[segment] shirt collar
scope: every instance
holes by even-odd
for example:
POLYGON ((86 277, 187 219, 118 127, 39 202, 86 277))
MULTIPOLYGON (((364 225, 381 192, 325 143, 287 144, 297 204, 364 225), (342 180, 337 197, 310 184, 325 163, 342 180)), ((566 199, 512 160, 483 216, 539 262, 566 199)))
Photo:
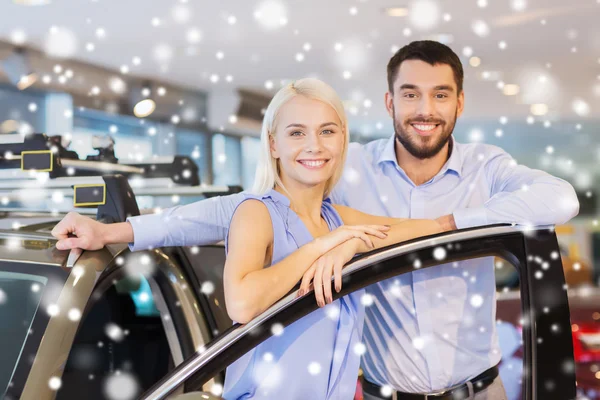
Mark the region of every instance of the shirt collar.
POLYGON ((451 153, 449 158, 445 164, 440 172, 443 174, 449 170, 453 171, 460 177, 462 173, 462 163, 463 163, 459 144, 455 140, 453 135, 450 140, 450 149, 451 153))
MULTIPOLYGON (((438 176, 443 175, 449 170, 454 171, 460 178, 462 171, 462 159, 459 146, 452 135, 450 141, 450 149, 451 153, 449 158, 442 168, 438 176)), ((397 162, 395 150, 395 135, 393 135, 386 143, 380 154, 378 164, 386 162, 393 162, 399 168, 400 168, 397 162)))

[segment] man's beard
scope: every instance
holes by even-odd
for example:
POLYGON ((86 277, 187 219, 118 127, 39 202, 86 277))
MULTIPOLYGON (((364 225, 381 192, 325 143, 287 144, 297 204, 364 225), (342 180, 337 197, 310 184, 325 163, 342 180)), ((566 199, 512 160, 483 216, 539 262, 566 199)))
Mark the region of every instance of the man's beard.
POLYGON ((433 137, 422 137, 415 133, 411 135, 404 127, 403 123, 398 123, 395 112, 395 108, 393 106, 393 120, 396 140, 413 156, 418 159, 426 159, 431 158, 438 154, 445 146, 449 141, 455 126, 457 115, 456 109, 454 119, 448 123, 442 120, 433 118, 415 118, 406 120, 406 125, 414 124, 419 122, 424 123, 432 123, 441 124, 442 132, 437 138, 433 137))

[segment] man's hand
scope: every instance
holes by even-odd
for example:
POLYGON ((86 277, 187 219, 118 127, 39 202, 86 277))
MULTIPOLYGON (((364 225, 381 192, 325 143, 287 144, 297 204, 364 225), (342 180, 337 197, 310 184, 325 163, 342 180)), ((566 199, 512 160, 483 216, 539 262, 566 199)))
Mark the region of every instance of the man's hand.
POLYGON ((437 218, 436 220, 440 225, 444 232, 445 231, 450 231, 455 230, 457 229, 454 218, 452 214, 450 214, 437 218))
POLYGON ((106 243, 105 236, 105 231, 106 225, 90 218, 79 214, 75 212, 70 212, 55 226, 51 233, 55 237, 59 240, 56 245, 56 249, 63 250, 78 248, 86 250, 97 250, 103 248, 106 243))

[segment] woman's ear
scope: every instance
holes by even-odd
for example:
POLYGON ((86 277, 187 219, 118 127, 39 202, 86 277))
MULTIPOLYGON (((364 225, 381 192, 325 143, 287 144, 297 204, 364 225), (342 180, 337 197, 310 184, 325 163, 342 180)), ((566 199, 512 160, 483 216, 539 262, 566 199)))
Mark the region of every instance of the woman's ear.
POLYGON ((274 135, 269 134, 269 142, 271 154, 272 157, 277 159, 279 156, 275 146, 275 139, 274 135))

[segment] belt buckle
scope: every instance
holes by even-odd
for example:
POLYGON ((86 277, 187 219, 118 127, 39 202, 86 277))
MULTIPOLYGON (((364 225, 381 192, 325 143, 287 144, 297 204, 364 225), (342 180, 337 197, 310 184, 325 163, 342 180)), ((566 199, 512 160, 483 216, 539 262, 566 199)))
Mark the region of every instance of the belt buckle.
POLYGON ((450 394, 455 390, 461 388, 461 387, 466 384, 457 384, 453 386, 444 390, 432 393, 426 394, 424 396, 424 400, 434 399, 437 396, 443 395, 450 394))
POLYGON ((448 389, 450 390, 445 390, 437 392, 425 394, 424 400, 434 399, 436 396, 443 395, 451 391, 453 389, 448 389))

